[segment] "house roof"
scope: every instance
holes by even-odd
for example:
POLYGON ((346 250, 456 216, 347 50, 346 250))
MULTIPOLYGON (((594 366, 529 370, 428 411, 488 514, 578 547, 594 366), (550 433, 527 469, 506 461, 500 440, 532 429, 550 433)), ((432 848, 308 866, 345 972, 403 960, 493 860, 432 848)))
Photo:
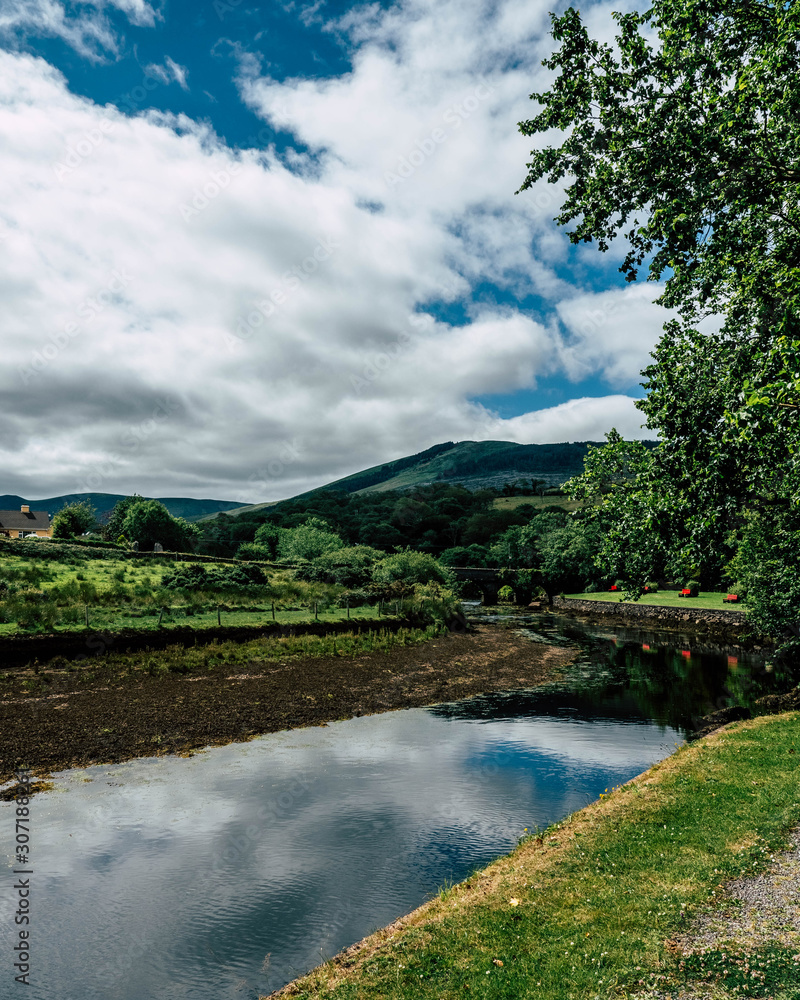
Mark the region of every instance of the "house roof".
POLYGON ((0 510, 0 528, 7 529, 36 531, 37 530, 50 530, 50 518, 48 513, 44 511, 32 511, 28 512, 0 510))

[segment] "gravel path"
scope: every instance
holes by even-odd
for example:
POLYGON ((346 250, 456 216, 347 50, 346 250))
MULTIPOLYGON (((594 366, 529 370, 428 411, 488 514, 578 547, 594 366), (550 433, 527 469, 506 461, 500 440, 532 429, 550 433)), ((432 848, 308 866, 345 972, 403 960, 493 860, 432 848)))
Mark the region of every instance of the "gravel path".
MULTIPOLYGON (((771 944, 795 951, 800 959, 800 829, 791 834, 789 850, 775 857, 768 868, 757 876, 734 880, 725 887, 724 902, 732 905, 723 905, 721 913, 700 915, 689 932, 674 939, 674 953, 686 955, 700 955, 723 948, 734 953, 750 953, 771 944)), ((717 986, 700 984, 693 990, 652 990, 636 994, 638 1000, 728 1000, 733 994, 717 986)))

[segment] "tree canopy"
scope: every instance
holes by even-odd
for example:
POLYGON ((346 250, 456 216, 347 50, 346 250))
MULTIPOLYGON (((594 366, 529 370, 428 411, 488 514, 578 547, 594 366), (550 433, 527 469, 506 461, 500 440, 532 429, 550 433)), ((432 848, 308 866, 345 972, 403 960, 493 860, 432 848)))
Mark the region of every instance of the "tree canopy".
POLYGON ((190 551, 193 540, 199 536, 200 530, 196 525, 188 523, 181 518, 173 518, 163 504, 155 500, 140 500, 128 505, 122 525, 122 531, 129 540, 138 542, 141 550, 151 550, 159 542, 166 550, 181 551, 190 551))
MULTIPOLYGON (((585 475, 572 482, 572 494, 591 502, 594 517, 605 524, 601 561, 607 573, 619 573, 636 592, 657 572, 730 579, 758 575, 764 558, 786 578, 800 578, 796 553, 767 547, 768 539, 794 534, 793 512, 800 503, 800 1, 759 0, 657 0, 647 11, 613 15, 619 28, 614 45, 592 40, 576 9, 552 18, 557 50, 544 64, 558 73, 548 92, 531 95, 541 105, 538 115, 519 126, 526 136, 560 129, 562 142, 534 150, 521 192, 542 180, 568 183, 558 218, 573 243, 594 242, 605 252, 617 237, 625 239, 621 270, 629 282, 641 277, 665 282, 657 302, 678 312, 679 319, 668 323, 645 374, 646 398, 636 403, 661 442, 651 453, 614 435, 605 448, 589 450, 585 475)), ((800 617, 800 599, 791 610, 768 614, 766 588, 754 587, 755 618, 765 625, 800 617)))
POLYGON ((64 505, 54 516, 52 520, 52 537, 59 539, 65 539, 88 532, 96 524, 96 510, 87 499, 85 500, 64 505))

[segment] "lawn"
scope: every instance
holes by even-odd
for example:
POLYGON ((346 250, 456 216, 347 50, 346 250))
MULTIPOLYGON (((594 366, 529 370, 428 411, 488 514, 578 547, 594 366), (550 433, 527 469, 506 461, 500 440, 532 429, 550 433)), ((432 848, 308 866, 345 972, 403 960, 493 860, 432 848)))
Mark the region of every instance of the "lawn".
MULTIPOLYGON (((637 603, 642 605, 723 611, 727 610, 746 611, 746 607, 742 603, 734 604, 723 603, 726 592, 701 592, 698 597, 680 597, 678 591, 661 591, 642 596, 637 603)), ((565 594, 565 598, 578 600, 619 602, 620 598, 617 592, 602 591, 598 592, 571 594, 565 594)))

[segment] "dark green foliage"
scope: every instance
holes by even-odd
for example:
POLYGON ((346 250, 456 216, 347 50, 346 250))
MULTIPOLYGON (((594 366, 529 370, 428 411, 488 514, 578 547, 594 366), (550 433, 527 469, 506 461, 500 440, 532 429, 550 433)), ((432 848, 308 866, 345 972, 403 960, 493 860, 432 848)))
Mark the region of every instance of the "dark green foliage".
POLYGON ((124 534, 123 527, 126 516, 131 507, 138 503, 143 502, 144 498, 137 494, 126 497, 118 501, 113 508, 102 530, 104 538, 108 541, 116 543, 120 537, 124 534))
POLYGON ((262 558, 273 559, 277 557, 277 548, 281 530, 275 525, 269 522, 265 522, 256 530, 254 538, 254 543, 268 553, 268 554, 262 558))
POLYGON ((495 536, 514 524, 525 524, 536 511, 533 507, 522 506, 514 510, 494 510, 491 505, 499 490, 470 491, 460 486, 434 483, 401 493, 396 491, 368 494, 350 495, 332 490, 322 490, 239 517, 223 515, 203 523, 203 536, 198 551, 215 555, 233 555, 241 542, 253 542, 257 533, 277 550, 281 529, 296 529, 312 516, 325 521, 330 531, 342 538, 344 546, 365 545, 387 551, 407 546, 436 554, 454 546, 487 545, 495 536))
POLYGON ((201 532, 197 526, 189 524, 182 519, 173 518, 162 504, 154 500, 133 502, 128 506, 122 525, 122 532, 131 541, 138 541, 140 550, 151 550, 158 541, 166 550, 175 551, 190 551, 194 540, 201 532))
POLYGON ((300 567, 295 574, 297 579, 308 581, 318 581, 356 589, 365 587, 371 582, 373 567, 377 561, 385 557, 386 553, 368 546, 360 545, 330 551, 321 555, 312 561, 300 567))
POLYGON ((268 583, 268 578, 261 568, 252 564, 213 566, 207 568, 203 564, 187 563, 176 565, 165 573, 162 579, 162 585, 165 589, 183 592, 203 590, 219 590, 246 593, 257 587, 265 587, 268 583))
POLYGON ((687 0, 658 0, 643 13, 614 14, 619 30, 615 46, 591 39, 576 9, 553 17, 553 36, 560 46, 544 64, 558 73, 548 93, 532 95, 542 106, 537 117, 519 126, 526 136, 561 129, 561 143, 534 151, 522 191, 544 178, 554 182, 567 178, 566 198, 556 221, 575 227, 567 234, 573 243, 596 241, 603 252, 619 234, 628 241, 621 270, 633 281, 645 265, 650 279, 667 279, 659 303, 677 310, 681 321, 668 323, 645 375, 646 398, 636 404, 662 440, 654 451, 612 435, 604 449, 589 449, 585 474, 573 481, 572 496, 588 501, 601 532, 600 571, 624 578, 631 594, 640 594, 648 578, 696 576, 706 588, 716 587, 735 553, 736 578, 754 585, 761 623, 777 635, 799 629, 794 597, 800 566, 796 547, 780 556, 781 534, 770 540, 777 523, 800 504, 800 48, 800 3, 687 0), (721 330, 701 333, 694 327, 711 313, 722 318, 721 330))
POLYGON ((481 545, 473 544, 469 546, 458 546, 444 550, 439 556, 439 561, 445 565, 463 567, 488 567, 497 565, 497 560, 491 556, 487 547, 481 545))
POLYGON ((235 555, 236 559, 262 561, 269 561, 273 559, 274 555, 269 548, 254 542, 243 542, 238 547, 235 555))
POLYGON ((447 587, 452 585, 453 579, 449 570, 430 555, 426 553, 409 550, 404 550, 381 560, 375 564, 372 575, 375 582, 389 584, 401 581, 405 584, 423 584, 435 583, 447 587))
POLYGON ((96 511, 88 501, 81 501, 68 504, 61 508, 54 516, 52 520, 52 537, 61 540, 69 539, 76 535, 81 535, 89 531, 96 524, 96 511))

